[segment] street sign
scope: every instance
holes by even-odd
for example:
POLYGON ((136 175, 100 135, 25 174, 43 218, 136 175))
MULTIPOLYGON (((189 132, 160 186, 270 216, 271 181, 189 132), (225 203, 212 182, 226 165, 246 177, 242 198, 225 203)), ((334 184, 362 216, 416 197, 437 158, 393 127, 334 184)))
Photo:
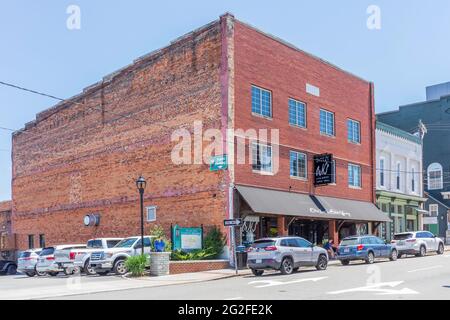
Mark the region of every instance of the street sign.
POLYGON ((326 185, 333 183, 333 156, 330 154, 323 154, 314 156, 314 182, 315 186, 319 186, 326 185))
POLYGON ((224 220, 224 226, 226 227, 230 227, 241 226, 242 224, 242 220, 240 219, 227 219, 229 220, 224 220))
POLYGON ((227 155, 219 155, 221 156, 216 156, 211 158, 210 165, 210 171, 214 171, 227 170, 228 168, 228 159, 227 155))

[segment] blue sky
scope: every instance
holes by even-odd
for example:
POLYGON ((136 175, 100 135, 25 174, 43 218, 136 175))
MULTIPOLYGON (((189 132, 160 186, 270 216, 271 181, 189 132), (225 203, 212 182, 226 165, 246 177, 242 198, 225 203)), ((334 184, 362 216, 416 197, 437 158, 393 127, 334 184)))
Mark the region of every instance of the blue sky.
MULTIPOLYGON (((446 0, 423 1, 419 0, 391 1, 387 0, 307 1, 296 0, 288 1, 240 0, 210 1, 159 1, 53 0, 30 1, 17 0, 0 2, 0 81, 9 82, 65 98, 77 94, 85 87, 99 80, 105 75, 128 64, 134 59, 157 48, 167 45, 169 41, 191 30, 218 18, 223 12, 230 11, 239 19, 286 40, 301 48, 375 83, 377 112, 392 110, 399 105, 425 100, 425 86, 450 80, 450 43, 447 38, 450 31, 450 2, 446 0), (67 7, 73 4, 81 8, 81 30, 70 30, 66 28, 67 7), (368 16, 366 12, 368 5, 378 5, 381 10, 381 30, 370 30, 365 26, 368 16)), ((0 127, 19 129, 27 122, 34 119, 36 113, 54 105, 53 100, 0 86, 0 127)), ((0 129, 0 200, 10 199, 11 164, 10 157, 11 133, 0 129)))

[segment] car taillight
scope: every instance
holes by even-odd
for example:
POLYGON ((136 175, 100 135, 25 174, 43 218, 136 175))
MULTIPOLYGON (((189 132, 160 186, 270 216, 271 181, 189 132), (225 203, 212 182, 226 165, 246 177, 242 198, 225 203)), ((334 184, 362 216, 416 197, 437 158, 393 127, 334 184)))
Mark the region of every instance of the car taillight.
POLYGON ((357 247, 357 251, 362 251, 364 249, 364 245, 358 245, 357 247))
POLYGON ((249 247, 248 249, 247 247, 247 252, 251 252, 255 250, 253 247, 249 247))
POLYGON ((416 239, 409 239, 405 241, 411 243, 416 242, 416 239))
POLYGON ((55 260, 55 257, 53 256, 50 256, 46 257, 46 260, 55 260))
POLYGON ((391 243, 394 244, 398 241, 395 240, 392 240, 391 243))
POLYGON ((71 260, 75 260, 76 254, 75 252, 70 252, 69 255, 69 259, 71 260))
POLYGON ((267 251, 276 251, 277 249, 277 247, 275 246, 269 246, 264 248, 266 252, 267 251))

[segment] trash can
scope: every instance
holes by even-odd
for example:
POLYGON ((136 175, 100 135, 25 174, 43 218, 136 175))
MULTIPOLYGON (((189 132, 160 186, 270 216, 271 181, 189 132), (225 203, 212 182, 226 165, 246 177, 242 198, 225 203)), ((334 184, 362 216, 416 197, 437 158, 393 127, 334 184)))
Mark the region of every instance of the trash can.
POLYGON ((239 270, 246 269, 247 267, 247 256, 246 247, 244 246, 237 246, 236 251, 237 267, 239 270))

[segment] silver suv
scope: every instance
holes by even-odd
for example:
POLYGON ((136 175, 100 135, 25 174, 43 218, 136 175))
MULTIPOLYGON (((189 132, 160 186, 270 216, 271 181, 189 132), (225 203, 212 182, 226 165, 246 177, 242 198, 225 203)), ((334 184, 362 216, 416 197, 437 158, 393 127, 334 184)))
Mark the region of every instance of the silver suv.
POLYGON ((395 234, 392 243, 395 244, 398 252, 398 259, 403 255, 414 255, 422 257, 426 255, 427 252, 435 252, 440 255, 444 253, 444 242, 439 238, 434 235, 428 231, 419 231, 415 232, 407 232, 403 233, 395 234))
POLYGON ((276 238, 265 238, 255 241, 249 249, 247 261, 248 266, 252 271, 255 276, 261 276, 265 269, 269 269, 280 270, 282 274, 291 274, 303 266, 315 266, 317 270, 326 270, 328 263, 328 255, 325 249, 315 246, 305 239, 298 237, 280 237, 276 238))

